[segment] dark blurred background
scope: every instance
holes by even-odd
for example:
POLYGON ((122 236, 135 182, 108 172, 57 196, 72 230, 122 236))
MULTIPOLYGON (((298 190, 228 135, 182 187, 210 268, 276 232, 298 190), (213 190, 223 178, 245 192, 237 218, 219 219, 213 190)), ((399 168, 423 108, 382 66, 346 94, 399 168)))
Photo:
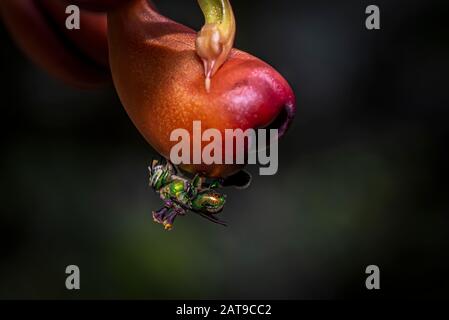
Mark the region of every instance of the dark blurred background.
MULTIPOLYGON (((97 91, 78 91, 63 85, 36 67, 18 50, 0 23, 1 54, 0 263, 0 298, 253 298, 290 299, 294 298, 449 297, 449 206, 448 179, 449 30, 447 1, 311 1, 234 1, 233 5, 239 25, 236 46, 269 62, 287 78, 298 96, 298 112, 294 127, 280 144, 280 170, 276 176, 256 177, 248 190, 228 190, 228 203, 222 217, 230 223, 228 229, 212 224, 194 215, 178 219, 174 230, 168 233, 152 222, 151 211, 162 206, 160 201, 147 185, 147 166, 155 153, 134 128, 111 87, 97 91), (81 268, 81 291, 68 291, 65 287, 65 266, 75 264, 81 268), (365 8, 370 4, 379 5, 381 12, 381 31, 368 31, 365 27, 365 8), (381 291, 365 290, 365 267, 371 264, 379 265, 381 272, 381 291)), ((197 30, 204 20, 195 1, 163 0, 155 1, 163 13, 197 30)))

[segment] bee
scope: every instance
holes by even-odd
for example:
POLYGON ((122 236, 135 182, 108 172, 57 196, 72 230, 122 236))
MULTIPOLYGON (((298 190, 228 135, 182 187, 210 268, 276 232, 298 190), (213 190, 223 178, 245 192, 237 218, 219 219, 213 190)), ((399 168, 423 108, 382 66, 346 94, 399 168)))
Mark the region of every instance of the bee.
POLYGON ((172 230, 176 217, 186 215, 189 210, 215 223, 226 226, 226 223, 218 218, 217 216, 223 209, 226 202, 226 195, 220 193, 215 189, 225 186, 232 185, 243 188, 248 186, 251 178, 248 173, 239 174, 230 179, 214 179, 206 182, 206 179, 197 174, 192 179, 179 175, 174 165, 170 162, 162 163, 163 161, 153 160, 149 168, 149 184, 164 202, 164 206, 160 210, 152 212, 153 220, 157 223, 162 224, 165 230, 172 230))

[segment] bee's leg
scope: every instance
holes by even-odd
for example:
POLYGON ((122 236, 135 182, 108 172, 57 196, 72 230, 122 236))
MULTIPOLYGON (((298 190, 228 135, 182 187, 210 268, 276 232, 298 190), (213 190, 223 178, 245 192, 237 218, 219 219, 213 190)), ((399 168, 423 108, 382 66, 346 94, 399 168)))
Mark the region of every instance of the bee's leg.
POLYGON ((198 190, 202 190, 203 188, 204 181, 205 179, 198 174, 196 174, 192 180, 192 186, 198 190))
POLYGON ((173 206, 174 211, 178 214, 176 215, 180 215, 182 216, 186 215, 186 210, 179 205, 175 203, 173 206))
POLYGON ((186 210, 184 209, 180 206, 175 203, 173 203, 172 207, 163 223, 165 230, 171 230, 173 227, 174 222, 177 216, 183 216, 186 214, 186 210))
POLYGON ((224 179, 214 179, 209 185, 209 189, 214 189, 221 188, 223 185, 224 179))
POLYGON ((153 211, 152 214, 152 215, 154 222, 162 224, 166 219, 167 215, 168 217, 169 212, 171 209, 170 207, 164 206, 164 207, 157 211, 153 211))
POLYGON ((166 230, 170 230, 174 227, 173 226, 175 220, 178 215, 185 215, 186 211, 180 206, 173 202, 169 200, 167 200, 164 207, 158 211, 157 212, 153 212, 153 220, 158 223, 163 225, 165 229, 166 230))
POLYGON ((210 214, 206 214, 201 212, 195 212, 198 214, 202 217, 212 222, 223 226, 227 226, 227 224, 226 222, 219 219, 215 216, 210 214))

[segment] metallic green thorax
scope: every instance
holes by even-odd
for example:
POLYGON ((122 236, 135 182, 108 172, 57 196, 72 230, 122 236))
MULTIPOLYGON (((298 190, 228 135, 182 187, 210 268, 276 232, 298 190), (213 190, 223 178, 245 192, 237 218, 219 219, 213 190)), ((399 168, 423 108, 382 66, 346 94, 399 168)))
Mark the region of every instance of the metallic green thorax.
POLYGON ((180 180, 173 180, 158 190, 160 195, 163 200, 170 200, 175 201, 184 207, 189 208, 190 204, 190 200, 188 194, 185 181, 180 180))

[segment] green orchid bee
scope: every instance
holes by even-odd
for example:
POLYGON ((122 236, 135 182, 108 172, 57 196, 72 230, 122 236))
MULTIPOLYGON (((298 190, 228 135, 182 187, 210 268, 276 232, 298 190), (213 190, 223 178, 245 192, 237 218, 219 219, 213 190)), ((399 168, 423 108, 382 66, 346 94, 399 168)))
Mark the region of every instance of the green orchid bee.
POLYGON ((179 175, 176 168, 168 161, 164 164, 158 160, 154 160, 148 169, 150 174, 149 183, 152 188, 156 191, 164 202, 164 207, 157 211, 153 211, 152 215, 155 222, 163 225, 166 230, 171 230, 177 216, 184 216, 189 211, 196 213, 212 222, 226 226, 226 223, 219 219, 217 216, 223 209, 226 202, 226 195, 219 193, 216 189, 220 187, 231 185, 242 188, 248 187, 251 179, 250 174, 243 172, 225 180, 213 180, 206 182, 206 179, 197 175, 192 179, 179 175))

